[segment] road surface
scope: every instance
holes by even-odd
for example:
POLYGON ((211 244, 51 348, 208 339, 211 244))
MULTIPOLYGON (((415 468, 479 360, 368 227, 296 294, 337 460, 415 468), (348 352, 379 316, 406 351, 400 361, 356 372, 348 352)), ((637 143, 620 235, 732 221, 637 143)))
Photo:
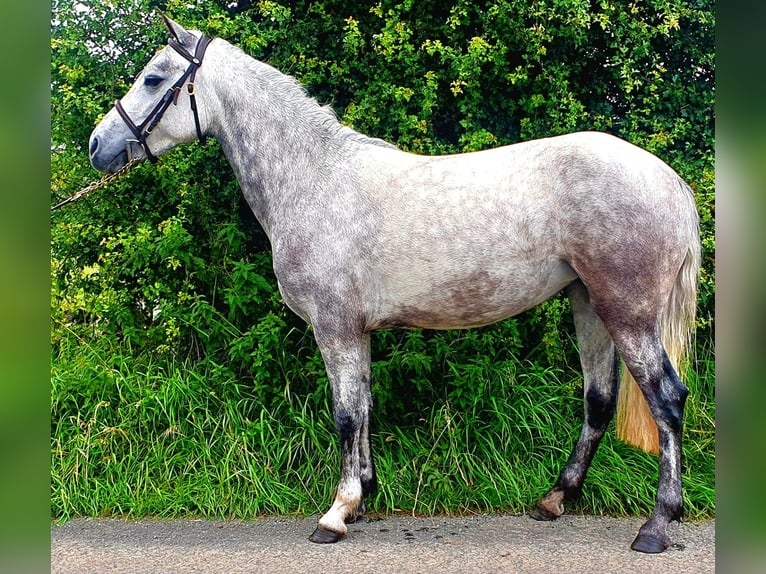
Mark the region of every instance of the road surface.
POLYGON ((264 518, 251 521, 76 519, 51 527, 51 572, 84 574, 265 573, 272 574, 309 572, 318 574, 413 573, 588 573, 631 573, 674 574, 715 572, 715 521, 670 524, 669 532, 674 544, 661 555, 643 555, 628 548, 643 520, 636 518, 619 518, 566 515, 553 522, 537 522, 524 515, 481 515, 466 517, 433 517, 387 516, 349 525, 349 537, 334 545, 316 545, 307 541, 318 519, 264 518))

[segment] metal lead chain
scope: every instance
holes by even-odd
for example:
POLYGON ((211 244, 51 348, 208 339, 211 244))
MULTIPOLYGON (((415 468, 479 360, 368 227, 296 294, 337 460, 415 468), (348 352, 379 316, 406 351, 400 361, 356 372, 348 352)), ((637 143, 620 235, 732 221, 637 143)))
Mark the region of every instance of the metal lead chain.
POLYGON ((106 186, 114 179, 128 172, 138 163, 143 160, 141 158, 133 158, 115 173, 106 175, 96 182, 90 184, 71 196, 51 207, 51 212, 65 205, 78 200, 90 192, 106 186))

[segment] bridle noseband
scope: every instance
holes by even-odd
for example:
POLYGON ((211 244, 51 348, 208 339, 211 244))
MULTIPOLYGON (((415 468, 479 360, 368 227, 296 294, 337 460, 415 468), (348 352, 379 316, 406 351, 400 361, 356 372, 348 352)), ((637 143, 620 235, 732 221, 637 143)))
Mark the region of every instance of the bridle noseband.
POLYGON ((118 99, 115 103, 115 108, 136 138, 135 140, 127 140, 127 152, 130 160, 130 143, 137 143, 141 145, 150 162, 155 163, 157 158, 150 150, 146 140, 159 122, 171 103, 176 104, 182 86, 188 79, 187 90, 190 100, 190 105, 193 113, 197 135, 200 141, 204 143, 205 137, 201 130, 195 95, 195 87, 194 83, 196 72, 201 65, 206 50, 212 39, 203 35, 198 42, 193 56, 174 38, 169 41, 169 46, 190 62, 189 66, 181 77, 170 87, 162 98, 147 116, 141 124, 137 126, 130 118, 118 99))

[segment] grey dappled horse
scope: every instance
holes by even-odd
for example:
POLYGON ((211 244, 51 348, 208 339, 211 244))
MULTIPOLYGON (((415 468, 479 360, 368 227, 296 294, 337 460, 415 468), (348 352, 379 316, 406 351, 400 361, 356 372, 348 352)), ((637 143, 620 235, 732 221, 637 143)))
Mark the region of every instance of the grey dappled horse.
POLYGON ((474 153, 434 157, 415 155, 341 125, 330 110, 317 104, 294 80, 220 39, 213 40, 165 19, 173 38, 153 57, 123 99, 102 120, 89 139, 92 166, 104 172, 116 172, 132 155, 152 159, 178 144, 211 135, 218 139, 248 202, 270 240, 278 286, 286 304, 312 326, 331 382, 343 462, 334 505, 322 516, 310 540, 322 543, 335 542, 348 533, 346 525, 364 512, 363 496, 374 490, 376 479, 370 448, 370 331, 385 327, 445 329, 485 325, 521 313, 566 288, 572 304, 584 377, 585 422, 573 453, 552 489, 538 502, 531 516, 546 521, 562 515, 565 501, 578 495, 596 448, 616 409, 624 415, 620 435, 648 450, 659 450, 659 481, 656 507, 631 546, 641 552, 662 552, 670 543, 665 526, 682 515, 681 464, 682 413, 688 391, 676 373, 694 322, 700 254, 698 220, 692 191, 671 168, 651 154, 608 134, 585 132, 527 142, 474 153), (627 367, 620 385, 618 353, 627 367), (618 390, 641 389, 624 397, 618 390), (649 423, 640 420, 648 405, 649 423))

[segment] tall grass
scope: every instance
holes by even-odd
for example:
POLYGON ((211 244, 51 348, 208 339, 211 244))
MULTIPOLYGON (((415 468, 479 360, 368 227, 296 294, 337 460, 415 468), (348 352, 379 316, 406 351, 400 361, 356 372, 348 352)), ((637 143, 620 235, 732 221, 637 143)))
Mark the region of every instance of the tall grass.
MULTIPOLYGON (((175 517, 191 516, 248 518, 266 514, 303 515, 324 511, 332 499, 340 465, 327 381, 312 368, 285 374, 285 380, 274 382, 277 398, 266 404, 230 370, 212 361, 139 360, 114 349, 98 349, 74 344, 60 347, 52 368, 52 517, 113 515, 175 517), (295 376, 312 378, 296 386, 290 382, 295 376)), ((551 486, 575 443, 582 421, 581 381, 579 372, 543 369, 526 363, 505 361, 490 377, 483 373, 479 395, 458 409, 448 383, 427 410, 391 416, 391 412, 375 412, 372 437, 380 488, 367 507, 374 512, 457 513, 480 511, 524 512, 551 486)), ((569 511, 599 514, 632 515, 650 513, 656 496, 657 459, 615 440, 612 430, 607 433, 591 468, 582 497, 569 511)), ((687 518, 696 519, 714 516, 714 415, 711 386, 714 382, 713 357, 699 359, 697 372, 687 382, 691 389, 686 412, 683 476, 687 518)))

